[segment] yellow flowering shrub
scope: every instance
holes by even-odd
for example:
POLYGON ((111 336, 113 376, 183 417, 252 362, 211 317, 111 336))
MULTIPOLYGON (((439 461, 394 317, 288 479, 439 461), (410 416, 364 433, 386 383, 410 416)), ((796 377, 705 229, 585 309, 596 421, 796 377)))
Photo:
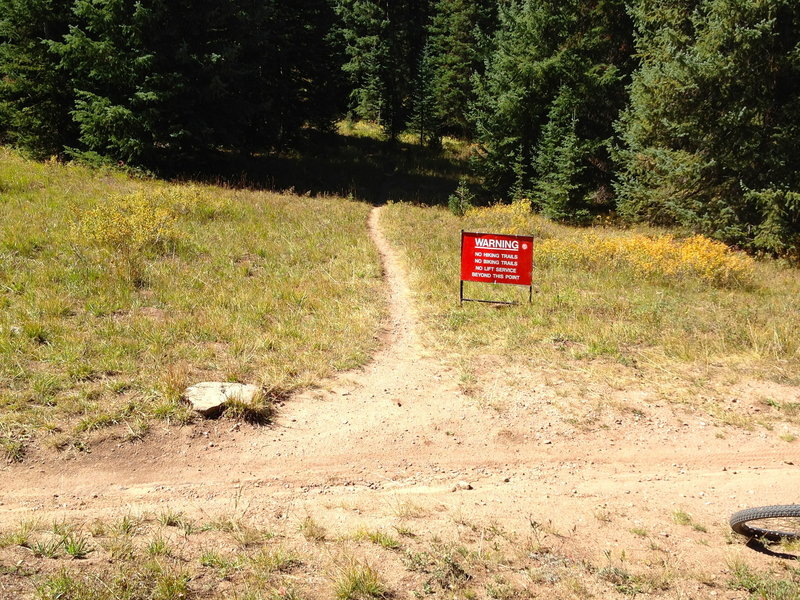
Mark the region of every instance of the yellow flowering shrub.
POLYGON ((508 204, 497 204, 481 208, 469 208, 464 216, 467 226, 484 231, 489 229, 498 233, 535 235, 535 261, 537 265, 572 267, 578 265, 588 268, 623 268, 648 278, 658 278, 673 281, 698 280, 706 284, 722 287, 734 287, 747 285, 752 281, 755 270, 754 260, 722 243, 700 235, 680 239, 668 234, 656 236, 600 233, 582 233, 578 230, 570 229, 575 236, 564 240, 565 228, 549 223, 532 213, 531 200, 524 198, 508 204))
POLYGON ((171 239, 177 238, 177 214, 171 207, 163 202, 163 198, 139 191, 128 196, 114 196, 102 205, 85 212, 73 228, 74 239, 85 244, 115 251, 124 248, 140 251, 147 249, 155 249, 171 239))
POLYGON ((490 223, 499 227, 498 233, 511 234, 530 234, 530 220, 532 216, 532 208, 531 201, 525 197, 508 204, 496 204, 482 208, 470 208, 465 214, 465 218, 490 223))
POLYGON ((588 234, 575 239, 547 239, 537 242, 535 260, 541 266, 554 265, 568 266, 578 264, 591 267, 607 265, 631 269, 635 272, 647 277, 674 280, 695 279, 714 286, 732 287, 745 285, 751 281, 754 273, 754 261, 745 255, 734 251, 724 244, 699 235, 684 239, 677 239, 670 235, 663 235, 655 237, 640 235, 613 237, 602 237, 595 234, 588 234))
POLYGON ((113 196, 101 205, 83 212, 72 228, 72 238, 75 245, 96 249, 134 283, 142 282, 145 261, 148 256, 162 254, 174 249, 181 236, 177 223, 179 214, 173 197, 167 193, 138 191, 128 195, 113 196))

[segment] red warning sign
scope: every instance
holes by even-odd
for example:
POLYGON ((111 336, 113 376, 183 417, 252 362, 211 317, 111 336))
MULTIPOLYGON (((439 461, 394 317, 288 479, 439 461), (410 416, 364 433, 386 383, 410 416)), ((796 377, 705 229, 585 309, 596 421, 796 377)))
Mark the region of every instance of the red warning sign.
POLYGON ((461 281, 495 283, 532 286, 533 249, 533 236, 527 236, 484 233, 462 232, 461 261, 461 281))

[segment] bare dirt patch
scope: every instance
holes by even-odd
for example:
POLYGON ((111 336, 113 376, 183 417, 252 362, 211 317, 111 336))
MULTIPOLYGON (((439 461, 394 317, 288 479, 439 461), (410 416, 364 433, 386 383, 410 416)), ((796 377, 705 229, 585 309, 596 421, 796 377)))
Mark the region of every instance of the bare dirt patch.
MULTIPOLYGON (((473 369, 477 385, 465 385, 462 370, 452 357, 438 355, 421 343, 415 312, 425 307, 412 304, 402 265, 381 234, 379 207, 370 216, 369 227, 383 260, 390 313, 381 334, 384 345, 367 367, 340 375, 285 401, 273 426, 255 427, 224 420, 199 422, 187 427, 166 427, 133 444, 111 439, 93 446, 92 453, 36 454, 20 465, 5 465, 0 472, 0 528, 9 529, 32 514, 46 521, 116 519, 125 514, 154 515, 170 506, 200 520, 234 514, 295 539, 309 515, 327 531, 327 540, 342 540, 361 527, 402 531, 426 540, 452 540, 487 553, 498 534, 519 550, 519 556, 483 567, 480 597, 504 597, 503 589, 552 597, 614 597, 642 593, 672 598, 747 598, 748 593, 727 587, 735 560, 778 569, 785 560, 753 553, 728 533, 728 514, 746 506, 797 502, 800 444, 784 441, 765 427, 746 428, 714 423, 676 407, 643 389, 595 385, 590 394, 578 393, 578 384, 561 368, 525 370, 507 367, 491 357, 473 369), (689 525, 675 514, 691 514, 689 525)), ((430 553, 414 563, 382 548, 369 554, 399 597, 430 584, 436 562, 430 553)), ((0 571, 0 597, 33 594, 20 572, 47 572, 28 551, 0 549, 0 561, 17 569, 0 571)), ((741 383, 730 390, 740 402, 763 411, 762 396, 780 393, 781 404, 800 402, 798 389, 741 383)), ((307 595, 331 595, 332 576, 306 573, 303 585, 307 595)), ((210 597, 227 589, 204 578, 203 594, 210 597)), ((327 568, 334 568, 339 550, 327 549, 327 568)), ((308 554, 329 542, 304 540, 308 554)))

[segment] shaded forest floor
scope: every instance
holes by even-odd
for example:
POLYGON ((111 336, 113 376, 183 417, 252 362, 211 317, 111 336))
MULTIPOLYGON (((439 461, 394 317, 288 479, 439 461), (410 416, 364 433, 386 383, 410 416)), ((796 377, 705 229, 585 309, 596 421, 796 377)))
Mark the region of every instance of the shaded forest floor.
POLYGON ((441 148, 429 148, 419 144, 418 138, 410 134, 402 135, 391 144, 377 125, 364 122, 340 122, 334 131, 324 133, 308 129, 293 150, 248 158, 221 155, 200 172, 184 174, 196 179, 235 186, 278 191, 290 191, 299 195, 328 195, 349 197, 376 205, 392 199, 431 205, 445 204, 462 176, 470 179, 468 160, 472 151, 469 143, 445 137, 441 148))

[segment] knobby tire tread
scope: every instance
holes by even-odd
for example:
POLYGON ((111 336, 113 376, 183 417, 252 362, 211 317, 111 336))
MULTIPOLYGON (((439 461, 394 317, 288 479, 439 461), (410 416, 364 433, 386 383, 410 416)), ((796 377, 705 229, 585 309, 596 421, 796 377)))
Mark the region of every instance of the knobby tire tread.
POLYGON ((746 509, 734 513, 730 518, 729 522, 733 531, 742 535, 752 538, 762 538, 772 541, 779 541, 783 539, 800 539, 800 529, 787 531, 757 526, 757 522, 765 519, 784 518, 796 518, 800 520, 800 503, 791 505, 773 505, 746 509))

